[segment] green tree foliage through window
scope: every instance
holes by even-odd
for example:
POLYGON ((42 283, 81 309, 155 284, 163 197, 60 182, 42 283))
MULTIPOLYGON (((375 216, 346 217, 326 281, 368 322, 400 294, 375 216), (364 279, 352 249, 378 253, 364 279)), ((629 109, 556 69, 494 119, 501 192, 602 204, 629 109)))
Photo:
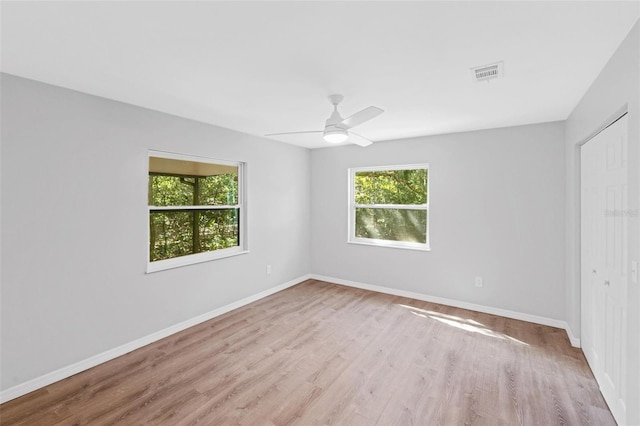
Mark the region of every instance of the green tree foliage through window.
POLYGON ((151 262, 232 247, 239 245, 240 208, 238 204, 238 172, 235 166, 235 172, 204 176, 153 171, 150 166, 148 189, 150 220, 149 258, 151 262))
POLYGON ((408 169, 403 170, 363 171, 356 172, 355 179, 355 202, 358 204, 425 204, 427 200, 427 169, 408 169))
POLYGON ((427 244, 428 188, 428 170, 426 166, 413 168, 356 170, 353 175, 354 237, 360 239, 372 239, 423 244, 427 244))

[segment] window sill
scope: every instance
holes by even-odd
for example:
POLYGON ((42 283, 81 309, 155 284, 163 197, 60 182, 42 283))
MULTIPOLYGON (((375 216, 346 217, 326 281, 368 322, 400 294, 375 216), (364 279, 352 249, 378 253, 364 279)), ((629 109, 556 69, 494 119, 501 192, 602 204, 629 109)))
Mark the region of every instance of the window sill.
POLYGON ((372 246, 389 248, 410 250, 419 251, 431 251, 430 246, 427 244, 414 243, 400 242, 394 242, 386 240, 362 239, 351 239, 347 241, 350 244, 365 245, 372 246))
POLYGON ((195 254, 169 259, 156 261, 147 263, 146 274, 177 268, 226 258, 249 253, 249 251, 237 247, 219 250, 211 252, 195 254))

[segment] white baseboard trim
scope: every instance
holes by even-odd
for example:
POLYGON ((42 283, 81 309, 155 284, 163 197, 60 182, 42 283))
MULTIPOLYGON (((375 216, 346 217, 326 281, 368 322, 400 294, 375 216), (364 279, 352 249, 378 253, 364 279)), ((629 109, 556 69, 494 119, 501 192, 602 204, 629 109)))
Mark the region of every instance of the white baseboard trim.
POLYGON ((367 290, 424 301, 455 307, 476 311, 518 320, 559 328, 565 330, 573 347, 580 347, 580 340, 574 336, 571 329, 566 321, 554 319, 487 306, 429 295, 391 288, 368 284, 315 274, 309 275, 313 279, 337 284, 367 290))
POLYGON ((122 345, 73 364, 59 369, 28 381, 12 387, 0 392, 0 403, 6 402, 86 370, 140 348, 176 333, 226 313, 310 279, 311 275, 304 275, 293 280, 229 304, 198 316, 122 345))
POLYGON ((570 341, 573 347, 580 348, 581 348, 581 342, 579 338, 575 337, 575 336, 571 328, 568 323, 565 322, 565 327, 564 327, 570 341))

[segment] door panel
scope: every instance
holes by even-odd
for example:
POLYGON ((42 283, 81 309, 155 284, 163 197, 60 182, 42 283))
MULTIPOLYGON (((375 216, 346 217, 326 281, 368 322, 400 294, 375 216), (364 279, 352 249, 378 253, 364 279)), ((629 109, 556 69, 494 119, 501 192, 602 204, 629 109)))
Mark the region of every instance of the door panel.
POLYGON ((628 254, 627 201, 628 190, 627 183, 627 119, 625 115, 581 147, 581 275, 582 307, 582 342, 585 355, 600 386, 601 391, 619 425, 625 423, 626 409, 625 403, 626 381, 626 310, 628 254))

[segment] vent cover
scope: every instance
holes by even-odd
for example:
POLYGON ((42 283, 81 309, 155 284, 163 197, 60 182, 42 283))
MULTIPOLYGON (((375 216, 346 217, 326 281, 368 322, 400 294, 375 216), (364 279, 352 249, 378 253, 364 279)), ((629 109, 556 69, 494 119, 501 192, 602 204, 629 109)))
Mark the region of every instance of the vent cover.
POLYGON ((486 81, 498 78, 502 78, 504 75, 504 62, 500 62, 496 63, 477 67, 471 69, 472 80, 477 82, 486 81))

